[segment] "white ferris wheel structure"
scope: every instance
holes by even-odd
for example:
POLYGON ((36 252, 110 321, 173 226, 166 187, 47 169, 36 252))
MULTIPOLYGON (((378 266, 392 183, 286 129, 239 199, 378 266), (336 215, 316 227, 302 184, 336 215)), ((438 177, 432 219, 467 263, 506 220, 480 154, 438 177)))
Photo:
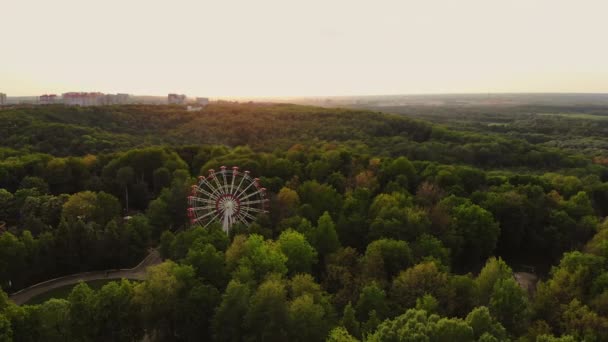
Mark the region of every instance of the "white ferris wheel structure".
POLYGON ((219 222, 226 233, 230 232, 232 225, 239 222, 248 225, 254 220, 258 214, 267 213, 268 200, 266 196, 266 188, 261 186, 259 178, 253 178, 248 171, 241 172, 236 165, 230 169, 222 166, 218 172, 212 169, 208 170, 208 176, 199 176, 197 184, 192 186, 190 195, 188 199, 189 206, 188 215, 192 224, 199 224, 204 227, 214 222, 219 222))

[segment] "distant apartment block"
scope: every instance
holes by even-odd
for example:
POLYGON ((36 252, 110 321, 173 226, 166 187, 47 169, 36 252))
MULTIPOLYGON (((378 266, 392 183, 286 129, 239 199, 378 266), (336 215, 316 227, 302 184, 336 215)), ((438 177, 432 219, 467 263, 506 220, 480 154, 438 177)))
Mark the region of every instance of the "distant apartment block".
POLYGON ((59 99, 57 95, 55 94, 45 94, 39 97, 39 104, 43 105, 54 104, 59 103, 59 99))
POLYGON ((105 94, 98 92, 70 92, 62 94, 63 102, 65 105, 88 106, 96 106, 103 105, 105 100, 105 94))
POLYGON ((7 98, 6 94, 2 93, 0 93, 0 106, 3 105, 7 104, 7 98))
POLYGON ((118 105, 127 104, 131 103, 131 96, 128 94, 123 94, 120 93, 116 94, 109 94, 105 95, 105 98, 103 102, 104 105, 118 105))
POLYGON ((182 94, 168 94, 168 104, 176 104, 181 105, 185 104, 186 100, 186 95, 182 94))
POLYGON ((197 97, 196 100, 196 104, 200 105, 201 106, 207 106, 209 103, 209 99, 205 97, 197 97))

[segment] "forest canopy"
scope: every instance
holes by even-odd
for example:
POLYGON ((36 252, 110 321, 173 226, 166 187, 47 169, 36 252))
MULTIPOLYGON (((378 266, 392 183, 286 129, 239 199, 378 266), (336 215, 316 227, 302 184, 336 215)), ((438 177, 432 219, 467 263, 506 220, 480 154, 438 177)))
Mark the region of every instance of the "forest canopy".
POLYGON ((563 149, 509 134, 459 126, 446 118, 442 124, 364 110, 331 109, 281 104, 213 103, 200 112, 189 112, 179 106, 118 106, 83 108, 56 106, 11 108, 0 112, 0 221, 7 223, 0 240, 0 341, 139 341, 145 338, 161 341, 358 341, 604 341, 608 325, 608 166, 597 159, 602 156, 577 148, 563 149), (269 193, 270 209, 248 226, 236 224, 227 236, 217 224, 204 228, 190 225, 186 215, 188 191, 198 175, 221 166, 238 166, 259 176, 269 193), (42 281, 79 272, 131 267, 141 260, 152 246, 158 249, 165 262, 150 268, 143 282, 123 280, 95 289, 82 282, 65 298, 55 298, 36 305, 15 306, 6 295, 42 281), (541 279, 533 290, 523 289, 513 272, 533 273, 541 279))

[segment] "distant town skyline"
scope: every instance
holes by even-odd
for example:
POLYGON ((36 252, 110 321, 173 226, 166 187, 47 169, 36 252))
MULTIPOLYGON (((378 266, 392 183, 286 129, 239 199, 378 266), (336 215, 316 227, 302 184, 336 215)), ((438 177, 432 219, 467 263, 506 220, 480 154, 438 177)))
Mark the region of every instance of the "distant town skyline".
POLYGON ((323 1, 289 2, 273 0, 220 2, 212 1, 177 0, 172 3, 136 0, 129 1, 107 0, 102 7, 75 0, 34 1, 22 0, 3 3, 2 33, 0 63, 0 91, 10 96, 35 96, 80 91, 164 96, 173 92, 190 96, 237 97, 337 96, 403 94, 498 93, 608 93, 608 46, 604 43, 608 25, 604 17, 608 10, 608 2, 593 0, 579 2, 560 0, 512 0, 346 1, 323 1))

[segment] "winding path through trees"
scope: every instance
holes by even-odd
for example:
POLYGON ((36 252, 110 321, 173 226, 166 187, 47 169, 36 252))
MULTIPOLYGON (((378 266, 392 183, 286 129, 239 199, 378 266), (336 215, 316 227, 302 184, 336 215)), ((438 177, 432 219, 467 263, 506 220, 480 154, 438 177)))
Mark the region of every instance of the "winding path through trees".
POLYGON ((90 281, 104 279, 124 279, 143 280, 146 276, 146 269, 151 266, 161 263, 162 260, 159 253, 156 249, 151 249, 146 257, 136 266, 130 269, 116 269, 100 271, 85 272, 66 276, 45 281, 31 286, 9 295, 11 300, 18 305, 22 305, 26 303, 34 297, 60 287, 76 284, 81 281, 90 281))

